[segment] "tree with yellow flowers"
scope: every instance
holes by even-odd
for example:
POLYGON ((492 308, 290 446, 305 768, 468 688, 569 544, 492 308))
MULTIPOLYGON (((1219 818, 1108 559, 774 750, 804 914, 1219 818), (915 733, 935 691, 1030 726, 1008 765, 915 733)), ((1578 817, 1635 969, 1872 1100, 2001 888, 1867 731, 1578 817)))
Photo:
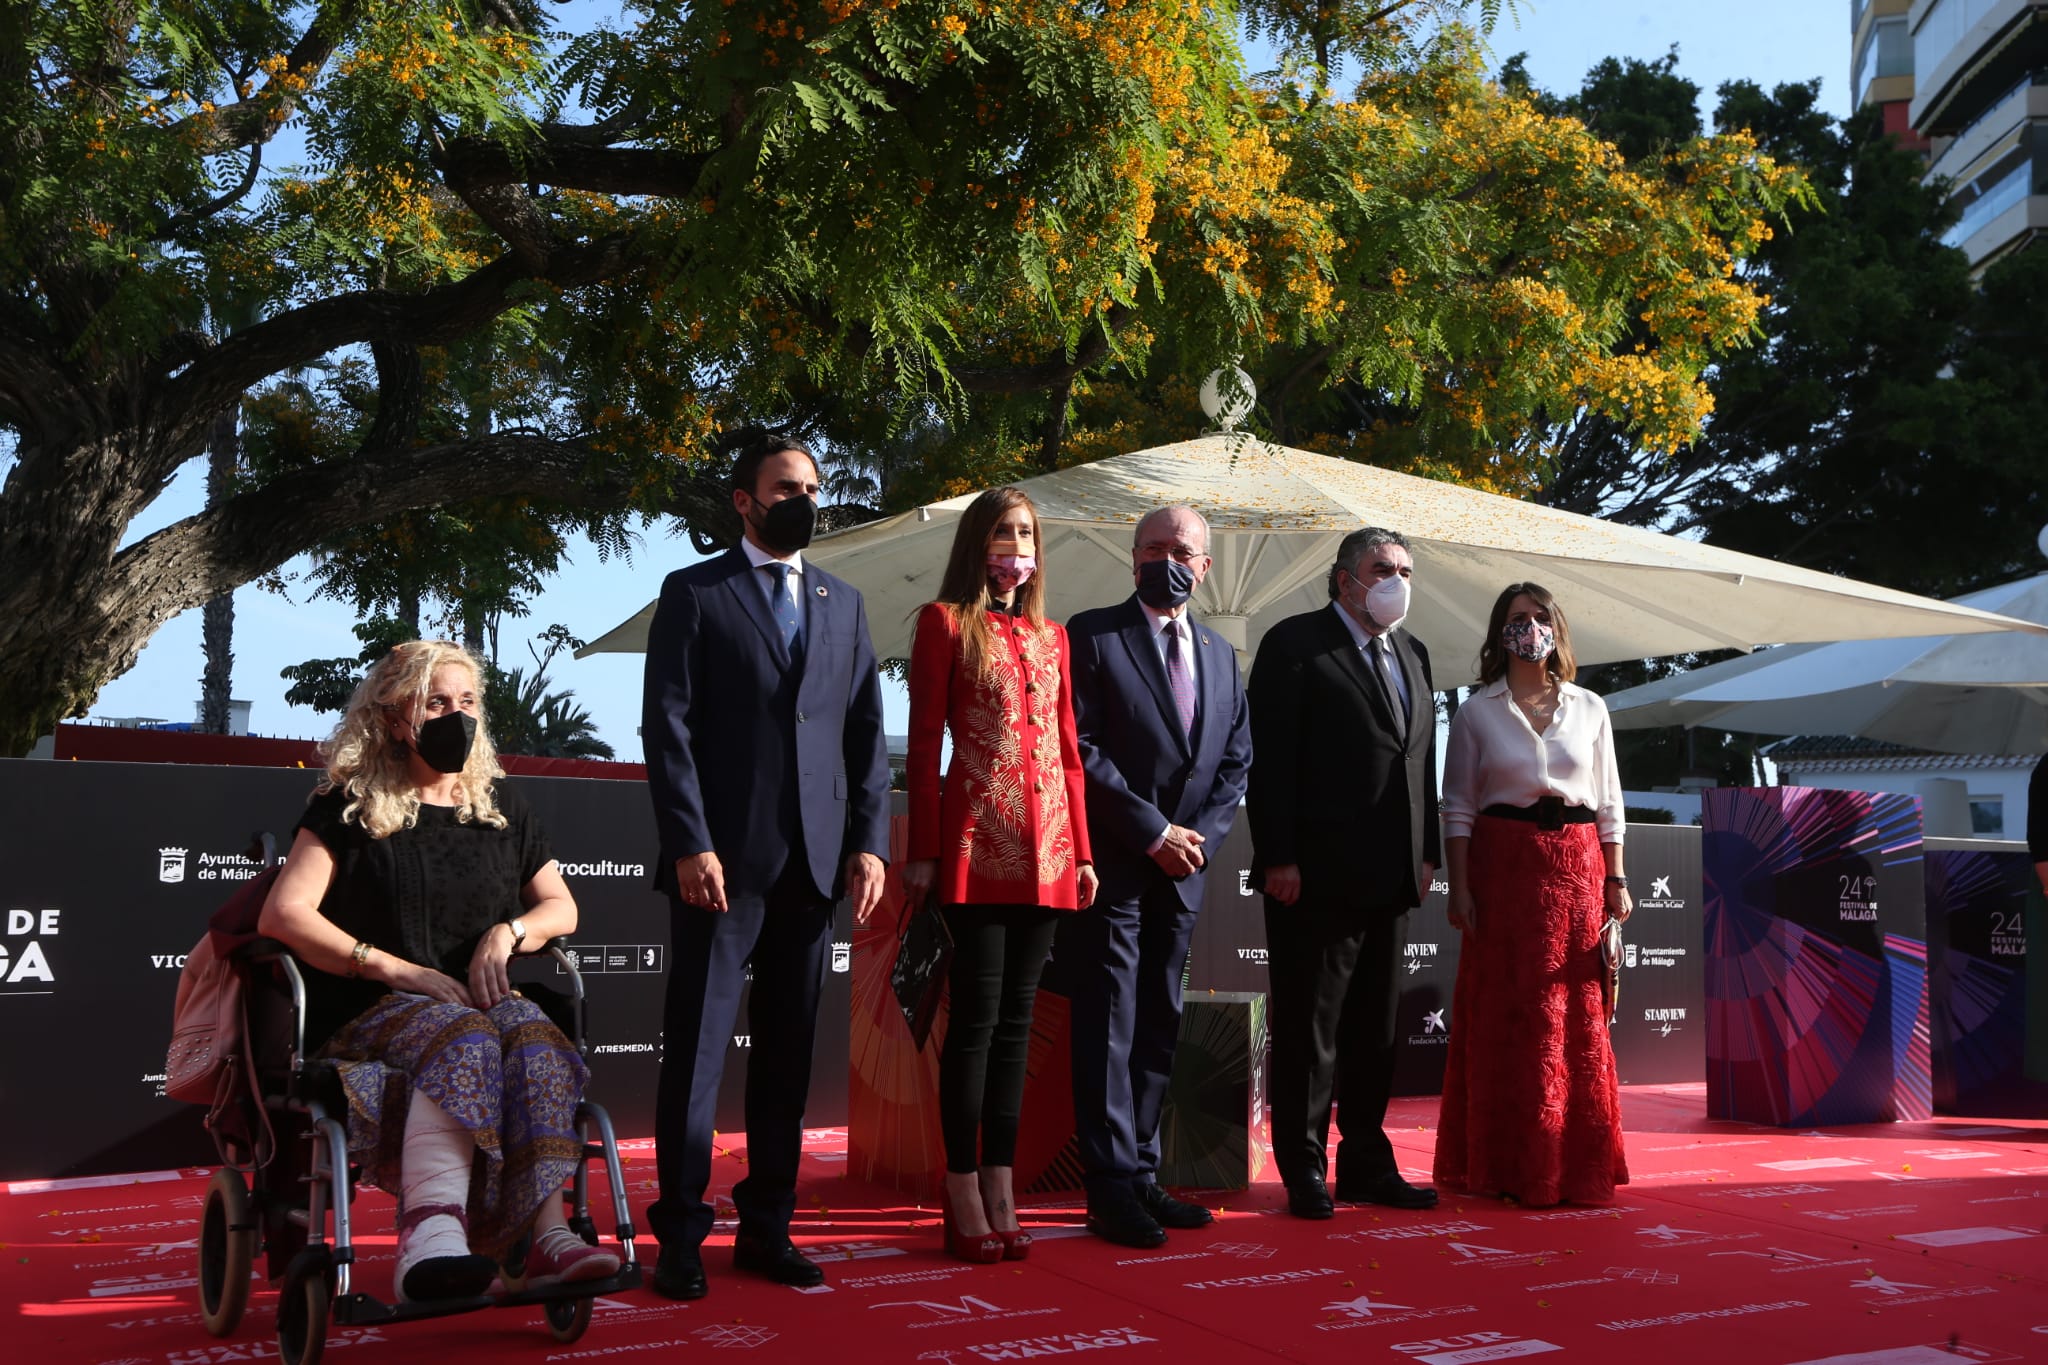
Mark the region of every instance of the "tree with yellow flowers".
POLYGON ((746 420, 792 423, 823 443, 888 453, 884 500, 1095 456, 1230 357, 1276 385, 1279 416, 1338 385, 1364 386, 1412 408, 1416 458, 1445 474, 1516 489, 1531 473, 1496 455, 1534 412, 1585 407, 1664 447, 1684 441, 1705 413, 1701 368, 1751 333, 1759 304, 1732 272, 1801 183, 1738 136, 1674 148, 1671 174, 1644 176, 1571 119, 1547 116, 1484 80, 1471 31, 1491 4, 1252 4, 1246 12, 1302 58, 1273 79, 1246 74, 1233 9, 1186 0, 738 0, 634 4, 612 25, 565 32, 533 0, 13 0, 0 9, 0 424, 13 442, 0 497, 0 753, 18 753, 62 715, 81 713, 167 618, 304 552, 413 510, 516 497, 601 517, 674 511, 704 523, 719 430, 746 420), (124 544, 128 529, 228 409, 252 392, 268 428, 241 483, 202 512, 124 544), (493 421, 436 417, 451 356, 490 356, 493 421), (254 300, 262 320, 227 332, 212 321, 225 299, 254 300))

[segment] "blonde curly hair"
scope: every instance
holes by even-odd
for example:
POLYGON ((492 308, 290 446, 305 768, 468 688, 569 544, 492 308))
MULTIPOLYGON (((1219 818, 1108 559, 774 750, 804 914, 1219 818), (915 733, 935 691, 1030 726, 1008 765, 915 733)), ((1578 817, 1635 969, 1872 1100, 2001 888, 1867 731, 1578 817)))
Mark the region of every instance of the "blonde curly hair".
MULTIPOLYGON (((358 685, 335 732, 318 747, 327 773, 316 795, 340 789, 350 798, 341 815, 344 821, 355 821, 374 839, 414 826, 421 803, 410 773, 408 746, 394 738, 385 722, 389 711, 408 712, 414 704, 424 708, 436 671, 453 664, 469 672, 480 700, 486 684, 482 668, 462 646, 445 640, 419 640, 398 645, 374 665, 358 685)), ((457 820, 502 829, 508 823, 493 802, 492 782, 504 775, 481 714, 475 741, 457 778, 457 820)))

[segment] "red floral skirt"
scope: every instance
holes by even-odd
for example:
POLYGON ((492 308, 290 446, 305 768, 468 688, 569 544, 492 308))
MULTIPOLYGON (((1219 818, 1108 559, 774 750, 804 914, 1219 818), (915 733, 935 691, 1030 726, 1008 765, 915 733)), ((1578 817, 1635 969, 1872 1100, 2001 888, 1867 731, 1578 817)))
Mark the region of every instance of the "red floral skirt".
POLYGON ((1610 1203, 1616 1185, 1627 1183, 1615 1067, 1601 992, 1604 863, 1595 824, 1575 824, 1547 832, 1532 823, 1481 815, 1475 822, 1467 869, 1478 912, 1478 931, 1464 936, 1455 990, 1434 1169, 1436 1183, 1475 1195, 1505 1195, 1531 1206, 1610 1203))

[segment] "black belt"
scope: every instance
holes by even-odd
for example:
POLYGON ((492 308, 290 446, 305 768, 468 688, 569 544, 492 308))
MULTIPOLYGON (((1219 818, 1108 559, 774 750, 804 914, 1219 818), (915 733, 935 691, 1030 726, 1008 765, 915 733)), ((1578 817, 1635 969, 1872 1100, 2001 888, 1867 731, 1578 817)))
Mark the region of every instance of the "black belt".
POLYGON ((1498 804, 1487 806, 1481 813, 1487 816, 1533 823, 1545 830, 1557 830, 1568 824, 1593 824, 1597 817, 1593 810, 1579 805, 1566 805, 1562 797, 1549 795, 1526 807, 1520 807, 1498 804))

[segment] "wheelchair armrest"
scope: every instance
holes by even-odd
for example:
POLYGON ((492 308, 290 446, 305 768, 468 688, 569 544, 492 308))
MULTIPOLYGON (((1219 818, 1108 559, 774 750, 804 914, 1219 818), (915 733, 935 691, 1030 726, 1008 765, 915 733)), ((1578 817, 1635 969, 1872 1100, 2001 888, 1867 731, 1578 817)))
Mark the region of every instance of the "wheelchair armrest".
POLYGON ((583 977, 571 955, 560 946, 558 941, 552 941, 540 949, 514 954, 513 962, 552 959, 560 971, 567 975, 570 988, 569 994, 574 1026, 570 1032, 570 1040, 580 1053, 585 1050, 587 1042, 587 999, 583 977))
POLYGON ((292 950, 283 942, 267 937, 257 937, 237 948, 234 955, 237 959, 253 963, 263 963, 292 956, 292 950))
POLYGON ((584 981, 573 958, 559 946, 559 941, 552 941, 544 947, 515 954, 512 960, 519 961, 551 958, 569 978, 572 996, 580 1006, 585 997, 584 981))
POLYGON ((293 1008, 293 1030, 292 1071, 296 1076, 305 1066, 305 1031, 308 1008, 305 980, 296 959, 288 951, 279 955, 276 960, 286 976, 291 992, 293 1008))

